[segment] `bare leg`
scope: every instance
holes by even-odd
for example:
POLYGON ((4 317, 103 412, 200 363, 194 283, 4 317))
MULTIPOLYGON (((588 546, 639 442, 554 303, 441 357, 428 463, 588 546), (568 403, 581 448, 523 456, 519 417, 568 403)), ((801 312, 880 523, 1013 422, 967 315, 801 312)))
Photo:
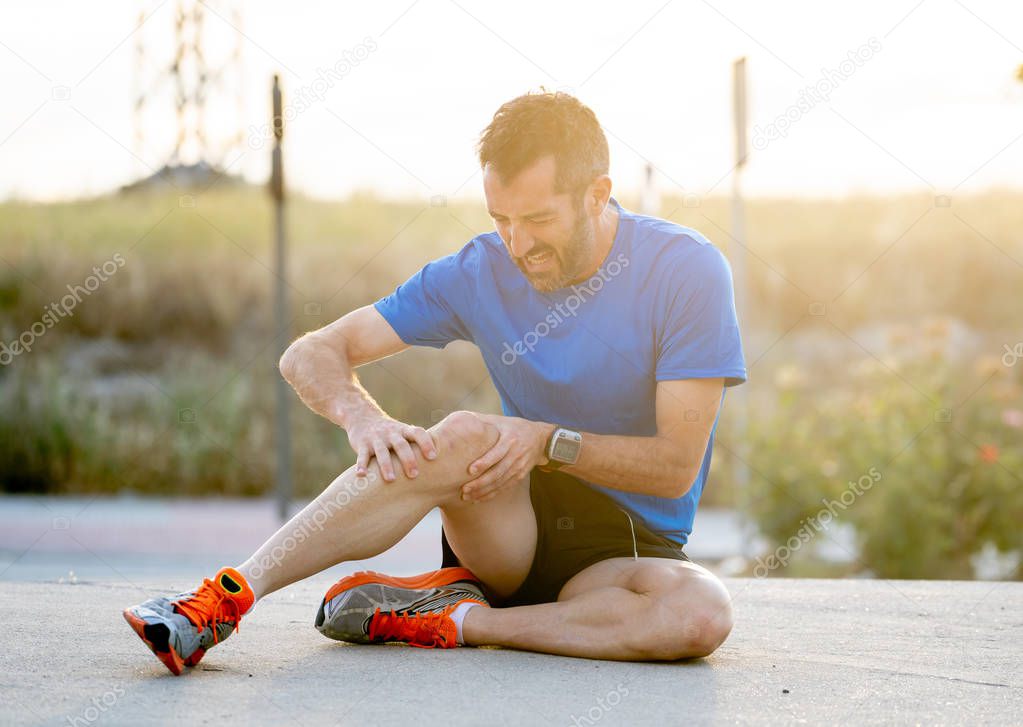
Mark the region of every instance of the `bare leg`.
POLYGON ((467 613, 463 626, 466 643, 475 645, 492 644, 568 656, 622 660, 671 660, 709 655, 724 641, 732 627, 732 614, 729 595, 723 584, 707 570, 694 564, 659 558, 615 558, 600 562, 582 571, 567 583, 555 603, 500 609, 474 608, 467 613))
POLYGON ((449 543, 461 562, 486 584, 492 593, 502 598, 510 595, 524 580, 532 563, 536 547, 536 522, 529 494, 528 476, 523 482, 505 489, 496 497, 488 502, 475 504, 457 501, 441 506, 444 528, 449 543))
MULTIPOLYGON (((434 507, 441 506, 449 510, 475 507, 460 500, 460 486, 469 479, 466 471, 469 464, 497 441, 497 430, 469 412, 455 412, 430 430, 438 447, 438 456, 434 461, 419 458, 419 476, 413 479, 406 478, 395 457, 396 481, 384 482, 374 461, 366 478, 356 478, 353 466, 341 474, 314 500, 273 535, 247 560, 237 568, 246 578, 258 598, 343 561, 363 559, 383 552, 399 541, 434 507)), ((503 498, 495 498, 488 506, 498 502, 503 498)))
MULTIPOLYGON (((536 529, 526 482, 510 487, 489 503, 473 505, 459 499, 468 464, 493 445, 498 432, 469 412, 456 412, 431 430, 440 452, 436 461, 420 460, 420 475, 407 480, 396 462, 397 481, 385 484, 374 464, 367 478, 356 478, 352 467, 337 478, 312 502, 288 522, 239 567, 258 598, 340 562, 371 557, 396 544, 431 508, 440 506, 449 539, 460 560, 501 596, 510 594, 524 579, 535 552, 536 529)), ((709 654, 723 642, 732 627, 730 596, 718 579, 700 566, 658 558, 616 558, 597 563, 578 574, 565 585, 556 603, 512 608, 475 608, 468 612, 463 627, 467 644, 491 644, 572 656, 627 660, 670 660, 709 654)))

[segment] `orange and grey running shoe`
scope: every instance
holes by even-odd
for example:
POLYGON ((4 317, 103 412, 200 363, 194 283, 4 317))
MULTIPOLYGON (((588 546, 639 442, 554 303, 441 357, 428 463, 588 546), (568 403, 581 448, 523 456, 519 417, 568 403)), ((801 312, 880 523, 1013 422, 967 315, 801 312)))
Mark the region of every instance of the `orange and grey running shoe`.
POLYGON ((414 646, 426 648, 452 648, 457 646, 457 627, 450 615, 463 601, 489 605, 483 593, 481 582, 466 568, 444 568, 414 577, 393 577, 373 572, 360 572, 342 579, 328 590, 318 610, 314 627, 331 639, 360 643, 404 642, 414 646))
POLYGON ((212 646, 227 638, 239 625, 242 615, 250 609, 255 600, 253 592, 242 575, 234 568, 222 568, 212 580, 206 579, 197 590, 172 597, 157 597, 124 610, 123 616, 139 636, 172 673, 179 676, 184 666, 195 666, 212 646))

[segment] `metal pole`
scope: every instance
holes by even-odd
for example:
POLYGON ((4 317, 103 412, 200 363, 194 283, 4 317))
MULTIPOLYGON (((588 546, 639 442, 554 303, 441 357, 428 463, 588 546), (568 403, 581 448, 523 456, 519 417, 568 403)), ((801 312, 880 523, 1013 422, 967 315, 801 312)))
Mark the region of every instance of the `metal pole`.
MULTIPOLYGON (((274 326, 277 345, 273 348, 275 365, 289 343, 287 327, 289 318, 285 286, 286 274, 285 201, 281 145, 284 129, 281 88, 278 75, 274 75, 272 90, 272 123, 274 138, 270 192, 274 200, 275 212, 274 326)), ((289 503, 292 495, 290 423, 289 419, 290 393, 287 383, 279 373, 276 377, 276 452, 277 467, 276 488, 278 515, 283 523, 289 516, 289 503)))
POLYGON ((645 165, 644 170, 643 187, 641 193, 639 208, 640 213, 646 215, 652 215, 656 216, 659 212, 659 205, 655 186, 654 171, 654 167, 652 163, 648 161, 645 165))
MULTIPOLYGON (((732 197, 731 216, 732 238, 730 261, 732 266, 736 308, 739 321, 748 327, 748 298, 747 294, 745 213, 742 192, 741 177, 748 155, 746 58, 737 59, 733 66, 733 110, 735 130, 735 149, 736 163, 732 177, 732 197)), ((736 458, 734 474, 742 535, 742 556, 747 559, 752 558, 752 545, 754 525, 751 516, 750 470, 748 465, 749 449, 747 438, 749 407, 747 384, 733 390, 732 408, 735 412, 736 458)))

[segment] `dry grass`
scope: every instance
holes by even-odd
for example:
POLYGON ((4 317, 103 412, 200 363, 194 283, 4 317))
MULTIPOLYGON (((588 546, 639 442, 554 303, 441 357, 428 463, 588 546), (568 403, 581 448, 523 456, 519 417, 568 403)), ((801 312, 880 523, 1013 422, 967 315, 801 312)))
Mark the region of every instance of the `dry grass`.
MULTIPOLYGON (((125 265, 63 320, 37 339, 34 350, 0 369, 0 470, 7 490, 66 491, 131 489, 152 492, 256 494, 271 487, 274 333, 271 323, 271 210, 261 189, 230 189, 196 194, 196 207, 181 206, 177 194, 139 194, 52 205, 0 204, 0 340, 9 342, 40 319, 45 309, 117 252, 125 265)), ((849 346, 844 334, 940 319, 972 331, 970 355, 1001 352, 999 341, 1018 340, 1023 282, 1023 205, 1014 192, 955 199, 948 209, 923 196, 812 201, 758 200, 748 204, 750 310, 745 322, 752 394, 769 396, 778 367, 796 362, 826 381, 842 381, 841 363, 814 370, 813 363, 828 346, 849 346), (810 305, 824 303, 827 318, 809 315, 810 305)), ((312 329, 383 295, 428 260, 459 248, 471 235, 491 228, 481 205, 471 202, 436 208, 421 202, 389 202, 362 195, 338 203, 297 198, 288 210, 292 265, 287 278, 293 320, 287 337, 312 329)), ((387 410, 400 418, 427 425, 455 408, 496 409, 498 402, 476 351, 466 344, 443 351, 416 351, 367 368, 363 378, 387 410)), ((295 400, 296 479, 303 494, 313 493, 353 460, 342 432, 303 409, 295 400)), ((727 200, 711 198, 694 207, 666 198, 661 213, 698 229, 733 256, 727 200)), ((712 500, 729 501, 728 457, 718 457, 718 478, 706 496, 712 500)), ((730 444, 731 421, 722 423, 721 442, 730 444)))

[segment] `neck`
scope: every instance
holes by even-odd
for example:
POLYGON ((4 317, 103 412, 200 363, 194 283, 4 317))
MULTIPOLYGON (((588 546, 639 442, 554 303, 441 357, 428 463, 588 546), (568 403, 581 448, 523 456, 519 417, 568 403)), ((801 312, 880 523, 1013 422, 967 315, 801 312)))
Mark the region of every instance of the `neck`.
POLYGON ((587 280, 597 272, 606 259, 614 243, 619 220, 618 208, 609 200, 597 220, 595 233, 596 243, 593 258, 587 272, 578 279, 571 282, 572 285, 587 280))

